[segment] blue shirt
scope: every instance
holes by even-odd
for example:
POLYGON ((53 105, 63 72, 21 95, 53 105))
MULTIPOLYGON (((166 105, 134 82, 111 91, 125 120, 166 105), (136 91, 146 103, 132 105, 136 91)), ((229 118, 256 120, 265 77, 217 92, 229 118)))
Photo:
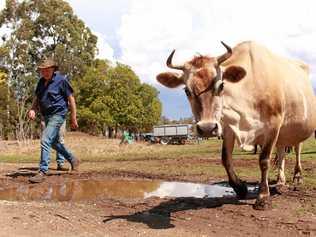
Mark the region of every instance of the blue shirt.
POLYGON ((68 98, 73 92, 72 88, 65 76, 62 75, 55 71, 52 78, 45 87, 45 79, 41 78, 38 83, 36 88, 35 93, 38 99, 40 110, 43 116, 58 115, 65 116, 68 110, 68 98))

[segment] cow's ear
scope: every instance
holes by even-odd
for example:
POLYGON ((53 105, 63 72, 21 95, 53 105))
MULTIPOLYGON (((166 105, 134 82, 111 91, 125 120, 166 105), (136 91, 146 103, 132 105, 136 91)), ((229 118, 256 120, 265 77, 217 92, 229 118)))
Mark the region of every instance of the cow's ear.
POLYGON ((185 83, 181 75, 175 73, 169 72, 165 72, 163 73, 158 74, 156 78, 158 82, 159 82, 165 86, 170 88, 174 88, 179 86, 185 83))
POLYGON ((247 73, 245 69, 243 67, 237 66, 231 66, 227 68, 226 69, 223 74, 223 79, 233 82, 237 82, 244 78, 245 77, 247 73))

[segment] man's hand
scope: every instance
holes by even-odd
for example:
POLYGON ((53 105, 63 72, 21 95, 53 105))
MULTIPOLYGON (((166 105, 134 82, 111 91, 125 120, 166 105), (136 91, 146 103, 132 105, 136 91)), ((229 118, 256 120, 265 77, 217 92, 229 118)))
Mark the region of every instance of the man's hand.
POLYGON ((70 121, 71 125, 71 128, 74 130, 78 128, 78 125, 76 115, 76 105, 75 100, 73 95, 69 95, 71 96, 68 96, 68 100, 69 106, 71 113, 71 117, 70 121))
POLYGON ((29 109, 28 115, 29 119, 34 120, 35 120, 36 114, 35 110, 31 109, 30 111, 29 109))
POLYGON ((71 116, 70 125, 71 125, 71 129, 76 130, 78 127, 77 118, 75 116, 71 116))

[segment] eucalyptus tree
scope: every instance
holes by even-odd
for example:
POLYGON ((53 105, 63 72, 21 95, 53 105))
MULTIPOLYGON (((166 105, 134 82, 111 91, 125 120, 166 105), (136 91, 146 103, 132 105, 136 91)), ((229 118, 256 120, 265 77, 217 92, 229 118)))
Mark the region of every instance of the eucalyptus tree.
POLYGON ((161 103, 158 97, 158 91, 153 87, 145 83, 141 83, 140 79, 130 67, 126 65, 118 63, 117 65, 109 70, 107 75, 108 91, 108 99, 106 103, 112 116, 115 129, 120 128, 126 128, 135 131, 142 131, 149 130, 159 121, 161 114, 161 103))
POLYGON ((142 105, 142 109, 138 111, 138 120, 136 126, 138 131, 143 132, 147 132, 152 130, 152 127, 158 123, 160 119, 162 108, 162 106, 160 101, 158 97, 159 91, 158 93, 157 89, 150 85, 143 82, 136 92, 138 96, 141 100, 142 105))
POLYGON ((83 75, 86 69, 93 61, 96 51, 96 47, 97 37, 91 33, 90 29, 85 26, 84 22, 77 17, 68 3, 62 0, 26 0, 22 1, 12 0, 6 0, 5 8, 0 12, 0 27, 6 28, 7 34, 0 36, 3 42, 1 46, 8 51, 2 58, 0 66, 5 67, 8 72, 8 86, 12 89, 17 106, 18 114, 17 139, 25 139, 25 132, 28 127, 28 123, 26 123, 26 114, 27 106, 30 102, 32 97, 37 76, 37 72, 36 68, 40 60, 46 57, 54 57, 60 66, 60 70, 76 80, 83 75))
POLYGON ((3 139, 7 139, 11 137, 14 137, 14 131, 15 133, 14 127, 17 123, 17 115, 16 117, 17 110, 15 101, 13 97, 13 93, 10 93, 10 88, 8 87, 7 80, 7 74, 1 67, 0 69, 0 138, 3 139))
POLYGON ((78 121, 82 131, 98 134, 102 133, 103 135, 108 134, 111 138, 113 130, 124 129, 129 129, 135 131, 133 132, 151 130, 152 126, 158 122, 161 115, 161 104, 158 97, 158 91, 153 87, 145 83, 142 83, 135 73, 129 66, 119 63, 115 65, 111 64, 107 61, 101 60, 96 60, 93 66, 88 69, 82 79, 75 82, 75 88, 77 93, 78 111, 78 121))
POLYGON ((86 70, 86 72, 81 79, 74 82, 74 86, 76 93, 78 120, 79 126, 82 131, 87 132, 94 134, 97 134, 101 132, 105 134, 108 127, 113 125, 113 120, 106 102, 109 100, 109 89, 107 79, 107 72, 110 67, 110 63, 105 60, 96 59, 93 65, 86 70))

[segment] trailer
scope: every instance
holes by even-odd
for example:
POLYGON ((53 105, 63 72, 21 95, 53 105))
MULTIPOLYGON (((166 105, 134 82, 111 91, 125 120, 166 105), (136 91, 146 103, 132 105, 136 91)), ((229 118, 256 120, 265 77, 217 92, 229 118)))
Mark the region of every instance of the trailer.
POLYGON ((186 141, 191 137, 192 133, 192 125, 190 124, 170 124, 166 125, 154 126, 153 131, 154 129, 153 133, 155 141, 160 143, 164 145, 169 144, 185 144, 186 141))

